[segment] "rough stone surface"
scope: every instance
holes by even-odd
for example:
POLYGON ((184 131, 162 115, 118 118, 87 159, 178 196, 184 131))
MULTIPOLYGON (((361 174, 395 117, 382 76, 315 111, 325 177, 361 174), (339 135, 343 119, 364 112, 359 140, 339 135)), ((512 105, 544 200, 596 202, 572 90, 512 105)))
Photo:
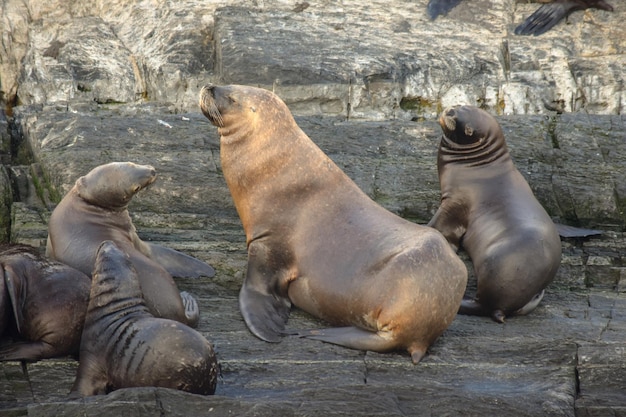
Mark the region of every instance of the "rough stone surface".
MULTIPOLYGON (((50 211, 77 178, 101 163, 124 160, 155 165, 159 180, 133 200, 130 211, 141 238, 165 245, 208 261, 218 271, 213 279, 178 280, 179 287, 197 297, 201 313, 199 329, 214 344, 222 370, 215 397, 204 397, 158 388, 124 389, 108 395, 77 400, 67 398, 78 363, 66 357, 29 364, 0 363, 0 416, 238 415, 245 416, 445 416, 449 415, 564 416, 626 416, 626 122, 624 118, 625 6, 614 0, 615 13, 593 10, 576 14, 539 39, 516 37, 511 31, 537 6, 523 1, 464 1, 447 16, 432 22, 426 16, 426 1, 279 1, 50 0, 0 0, 0 92, 8 113, 0 112, 0 211, 10 212, 10 240, 44 248, 50 211), (208 82, 260 85, 274 90, 288 103, 301 127, 371 197, 390 210, 418 223, 427 223, 440 202, 435 160, 440 131, 433 116, 449 104, 478 104, 498 115, 515 163, 553 218, 569 224, 603 229, 602 237, 563 240, 562 266, 539 308, 527 317, 511 318, 502 326, 487 318, 458 316, 417 367, 402 353, 380 354, 356 351, 305 339, 287 338, 280 344, 263 343, 248 332, 238 310, 237 296, 246 265, 245 237, 221 172, 217 131, 200 114, 196 101, 200 86, 208 82)), ((326 324, 294 308, 288 326, 293 329, 322 327, 326 324)), ((476 288, 472 278, 467 292, 476 288)))
POLYGON ((535 9, 536 5, 514 0, 463 2, 448 15, 431 22, 425 12, 427 1, 369 1, 366 7, 357 0, 300 2, 287 0, 271 2, 251 0, 222 1, 106 0, 74 1, 2 0, 0 8, 4 30, 0 51, 0 82, 4 100, 10 103, 30 104, 81 98, 125 103, 138 99, 169 101, 184 112, 195 107, 195 92, 202 83, 212 80, 268 86, 280 93, 298 111, 311 114, 341 115, 352 118, 380 119, 433 117, 442 107, 454 104, 478 104, 498 114, 541 114, 553 109, 601 114, 621 114, 625 104, 626 29, 622 23, 626 14, 622 4, 615 4, 615 13, 593 10, 577 13, 540 38, 514 36, 513 29, 535 9))

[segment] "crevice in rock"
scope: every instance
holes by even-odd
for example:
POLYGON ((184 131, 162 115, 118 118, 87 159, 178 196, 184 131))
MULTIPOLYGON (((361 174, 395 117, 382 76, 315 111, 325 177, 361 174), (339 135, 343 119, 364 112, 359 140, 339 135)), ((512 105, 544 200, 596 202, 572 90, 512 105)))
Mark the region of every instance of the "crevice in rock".
POLYGON ((548 120, 547 127, 546 136, 549 140, 552 145, 553 149, 560 149, 560 145, 558 140, 557 129, 557 125, 559 121, 559 117, 557 113, 557 115, 550 116, 546 119, 548 120))
POLYGON ((574 372, 575 380, 575 400, 579 397, 581 392, 580 389, 580 382, 579 363, 580 365, 579 358, 579 349, 580 347, 577 343, 576 347, 575 362, 574 372))
POLYGON ((155 397, 155 401, 157 408, 158 406, 159 414, 161 417, 165 417, 167 414, 160 395, 158 388, 154 390, 155 397))

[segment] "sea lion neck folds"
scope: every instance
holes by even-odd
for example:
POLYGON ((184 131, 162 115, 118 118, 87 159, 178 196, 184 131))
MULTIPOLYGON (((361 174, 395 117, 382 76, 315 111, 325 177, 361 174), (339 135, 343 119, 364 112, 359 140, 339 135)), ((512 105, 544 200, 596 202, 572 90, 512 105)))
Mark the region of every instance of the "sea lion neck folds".
POLYGON ((489 164, 499 161, 505 163, 509 161, 508 152, 501 128, 489 114, 483 111, 477 112, 470 106, 458 106, 446 109, 440 116, 439 121, 443 134, 440 146, 440 157, 446 162, 454 162, 472 167, 489 164))
POLYGON ((108 323, 124 319, 130 314, 150 316, 148 308, 145 303, 138 280, 136 271, 132 264, 128 255, 117 248, 113 242, 104 240, 98 249, 92 277, 92 282, 88 315, 89 320, 93 321, 105 319, 108 323), (121 279, 118 275, 121 269, 133 275, 134 279, 121 279), (98 302, 103 299, 107 302, 98 302))

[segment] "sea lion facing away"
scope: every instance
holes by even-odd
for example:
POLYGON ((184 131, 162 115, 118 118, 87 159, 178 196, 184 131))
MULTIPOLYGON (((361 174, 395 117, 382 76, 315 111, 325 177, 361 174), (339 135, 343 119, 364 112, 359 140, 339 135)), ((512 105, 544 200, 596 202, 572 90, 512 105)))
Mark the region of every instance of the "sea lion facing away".
POLYGON ((103 394, 125 387, 155 386, 177 389, 206 396, 215 392, 218 369, 216 358, 212 346, 200 333, 180 322, 154 317, 144 303, 137 274, 129 257, 111 241, 104 241, 98 250, 92 279, 89 303, 80 346, 80 361, 72 393, 84 396, 103 394))

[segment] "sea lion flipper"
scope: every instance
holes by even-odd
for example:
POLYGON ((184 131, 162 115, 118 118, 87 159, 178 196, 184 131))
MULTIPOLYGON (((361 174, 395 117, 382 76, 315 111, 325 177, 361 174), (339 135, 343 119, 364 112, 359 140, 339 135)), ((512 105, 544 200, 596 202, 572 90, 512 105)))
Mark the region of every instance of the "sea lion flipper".
POLYGON ((17 360, 30 362, 34 362, 44 358, 53 357, 59 353, 54 347, 47 343, 41 341, 39 342, 18 342, 20 341, 4 345, 0 349, 0 362, 5 361, 17 361, 17 360))
POLYGON ((474 315, 483 316, 486 314, 483 306, 476 299, 470 298, 463 298, 458 311, 458 314, 467 315, 474 315))
POLYGON ((578 238, 594 236, 603 234, 601 230, 580 228, 557 223, 555 225, 559 234, 563 238, 578 238))
POLYGON ((312 330, 299 333, 300 336, 309 339, 317 340, 354 349, 382 352, 386 351, 394 347, 393 338, 385 337, 376 332, 367 330, 353 326, 336 327, 312 330))
POLYGON ((428 4, 427 9, 429 17, 433 20, 440 15, 445 15, 447 13, 461 2, 461 0, 430 0, 428 4))
POLYGON ((24 301, 23 298, 23 293, 21 286, 21 282, 13 270, 9 265, 2 266, 3 277, 8 294, 11 302, 11 306, 15 320, 18 333, 21 333, 21 330, 23 322, 22 306, 24 301))
MULTIPOLYGON (((270 293, 262 292, 254 288, 254 286, 245 282, 240 291, 239 300, 240 310, 248 328, 254 335, 265 341, 275 343, 280 342, 285 333, 285 325, 289 316, 291 305, 290 300, 270 293)), ((249 278, 250 274, 246 277, 249 278)))
POLYGON ((187 319, 187 325, 193 328, 196 328, 198 324, 200 315, 198 305, 196 299, 192 295, 184 291, 180 293, 180 295, 184 306, 185 312, 185 316, 187 319))
POLYGON ((77 371, 75 380, 70 392, 70 397, 90 396, 107 394, 107 387, 108 381, 104 370, 96 370, 99 365, 98 359, 89 353, 81 352, 81 355, 77 371))
POLYGON ((185 278, 197 278, 201 276, 212 277, 215 275, 215 270, 208 264, 198 259, 167 247, 144 242, 149 247, 149 257, 158 263, 174 277, 185 278))
POLYGON ((446 239, 456 252, 460 246, 462 238, 466 230, 466 226, 460 223, 458 219, 466 218, 465 214, 460 212, 464 210, 463 204, 457 204, 444 199, 433 217, 426 226, 437 229, 446 239))
POLYGON ((556 3, 544 4, 540 7, 515 29, 514 33, 517 35, 531 35, 538 36, 548 31, 575 9, 573 5, 575 2, 560 2, 556 3))

